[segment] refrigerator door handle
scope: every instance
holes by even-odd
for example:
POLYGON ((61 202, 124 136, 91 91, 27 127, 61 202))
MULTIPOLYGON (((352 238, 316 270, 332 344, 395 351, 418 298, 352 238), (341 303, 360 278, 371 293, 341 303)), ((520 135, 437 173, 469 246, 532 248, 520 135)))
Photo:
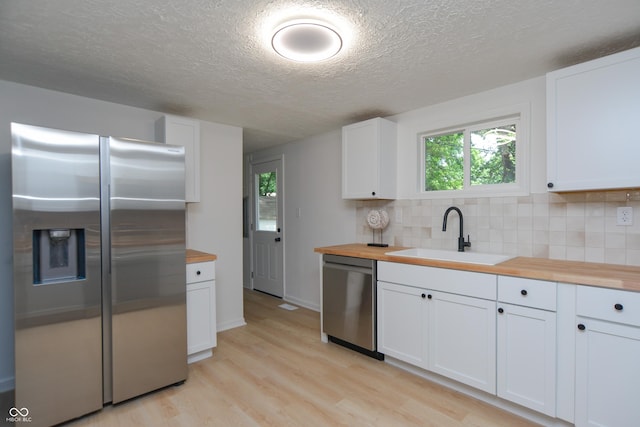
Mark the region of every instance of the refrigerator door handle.
MULTIPOLYGON (((105 225, 106 230, 103 235, 103 239, 105 239, 107 244, 107 249, 104 251, 107 267, 108 276, 110 277, 112 272, 111 245, 110 224, 108 221, 105 225)), ((109 183, 107 186, 107 200, 111 201, 111 186, 109 183)))

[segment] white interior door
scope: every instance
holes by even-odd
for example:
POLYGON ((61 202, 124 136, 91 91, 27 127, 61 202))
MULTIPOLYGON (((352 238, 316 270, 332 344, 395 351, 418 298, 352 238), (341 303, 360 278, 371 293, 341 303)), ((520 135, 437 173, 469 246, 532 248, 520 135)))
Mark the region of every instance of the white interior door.
POLYGON ((283 267, 283 210, 282 159, 271 160, 269 162, 252 163, 253 191, 252 251, 252 280, 254 289, 280 297, 284 296, 283 267))

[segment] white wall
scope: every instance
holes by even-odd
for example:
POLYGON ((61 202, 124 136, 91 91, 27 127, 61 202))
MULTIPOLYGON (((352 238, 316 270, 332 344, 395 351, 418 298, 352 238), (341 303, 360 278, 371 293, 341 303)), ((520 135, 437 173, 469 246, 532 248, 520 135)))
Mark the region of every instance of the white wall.
POLYGON ((546 193, 546 89, 545 76, 524 81, 438 104, 410 111, 388 118, 398 123, 398 199, 422 198, 418 190, 419 164, 418 135, 425 132, 470 123, 489 120, 509 112, 513 113, 523 104, 528 107, 530 120, 529 151, 530 189, 533 193, 546 193))
MULTIPOLYGON (((154 125, 161 113, 66 94, 8 82, 0 81, 0 229, 2 233, 0 244, 0 390, 11 388, 13 372, 13 309, 11 211, 11 142, 10 125, 11 121, 76 131, 149 140, 155 139, 154 125)), ((202 190, 200 206, 190 205, 187 214, 188 226, 187 246, 193 244, 195 249, 212 252, 218 254, 217 271, 218 323, 227 327, 243 324, 242 287, 241 201, 242 169, 242 129, 234 127, 203 122, 201 126, 202 190)))
MULTIPOLYGON (((371 231, 365 231, 366 238, 361 236, 362 218, 355 216, 371 206, 379 206, 382 202, 362 202, 341 200, 341 129, 332 132, 293 143, 252 153, 253 160, 284 154, 285 196, 285 275, 285 300, 319 310, 319 268, 318 255, 313 252, 314 247, 369 240, 371 231), (298 208, 302 212, 298 218, 298 208)), ((533 189, 538 192, 545 192, 545 142, 546 138, 545 99, 545 78, 541 77, 436 105, 418 109, 388 118, 398 123, 398 199, 410 199, 419 197, 417 189, 418 171, 418 133, 437 128, 464 123, 456 120, 467 120, 490 119, 493 111, 502 111, 508 106, 526 104, 530 109, 531 127, 530 148, 533 189)))
POLYGON ((285 300, 316 310, 320 308, 319 277, 319 255, 312 250, 316 247, 355 242, 356 235, 355 208, 357 202, 341 200, 341 130, 335 131, 281 146, 252 153, 250 158, 257 160, 280 154, 284 154, 284 230, 283 239, 285 255, 285 300))
POLYGON ((221 331, 245 324, 243 313, 242 276, 242 178, 243 157, 242 150, 242 128, 201 121, 201 202, 188 204, 187 247, 216 254, 218 258, 216 265, 217 329, 221 331))

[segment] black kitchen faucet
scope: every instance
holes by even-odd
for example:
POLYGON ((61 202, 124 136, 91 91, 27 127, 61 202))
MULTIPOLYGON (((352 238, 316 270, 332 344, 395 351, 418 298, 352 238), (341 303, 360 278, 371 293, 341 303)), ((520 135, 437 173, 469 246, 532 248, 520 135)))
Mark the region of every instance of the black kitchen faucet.
POLYGON ((459 228, 458 249, 459 252, 464 252, 465 247, 470 247, 471 243, 468 235, 466 242, 463 235, 463 215, 460 209, 454 206, 447 208, 444 214, 443 224, 442 231, 446 231, 447 224, 447 220, 449 213, 453 210, 457 212, 459 216, 459 228))

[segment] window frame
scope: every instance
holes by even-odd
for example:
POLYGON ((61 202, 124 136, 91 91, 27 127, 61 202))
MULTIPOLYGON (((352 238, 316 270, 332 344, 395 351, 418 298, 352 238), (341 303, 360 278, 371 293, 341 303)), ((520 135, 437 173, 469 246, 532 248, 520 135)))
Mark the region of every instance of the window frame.
POLYGON ((510 110, 510 113, 478 119, 461 124, 457 123, 452 125, 418 133, 417 137, 418 145, 418 152, 419 172, 417 189, 420 196, 426 199, 459 198, 465 198, 487 196, 521 196, 529 194, 529 120, 528 110, 523 106, 510 110), (471 185, 470 175, 471 171, 471 151, 470 132, 513 123, 516 124, 517 139, 516 144, 516 174, 514 183, 486 184, 471 185), (463 188, 459 190, 425 190, 426 168, 426 155, 425 138, 449 134, 463 131, 464 136, 463 151, 463 188))

